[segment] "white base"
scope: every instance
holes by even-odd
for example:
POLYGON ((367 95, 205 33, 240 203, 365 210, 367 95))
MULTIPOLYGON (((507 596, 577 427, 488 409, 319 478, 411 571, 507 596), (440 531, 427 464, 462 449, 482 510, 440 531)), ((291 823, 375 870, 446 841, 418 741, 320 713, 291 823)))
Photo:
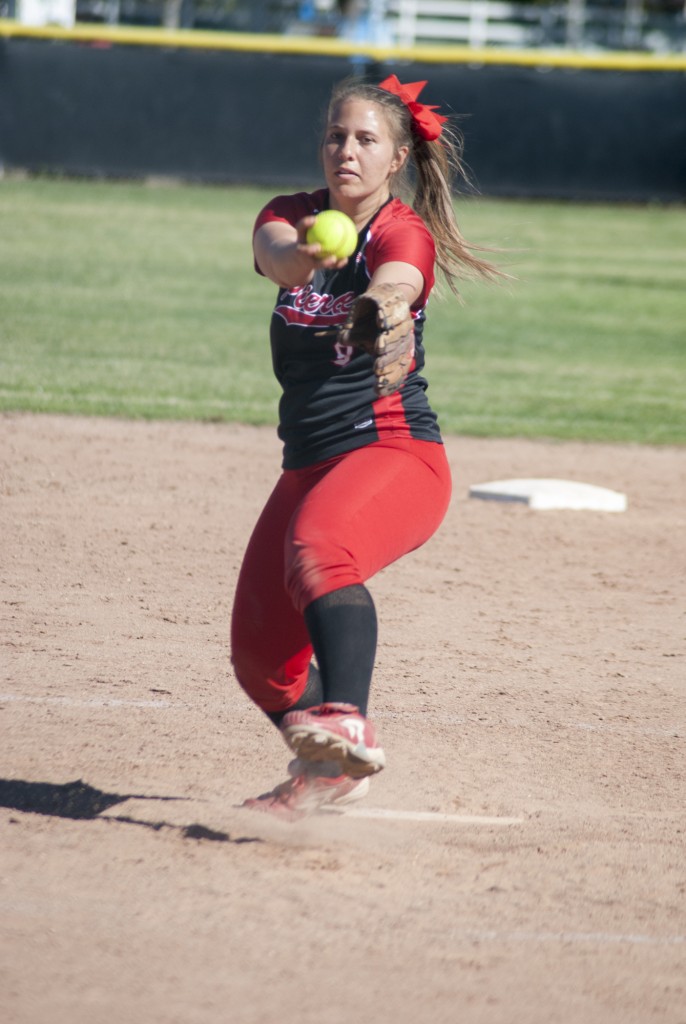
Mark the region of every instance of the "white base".
POLYGON ((513 479, 473 485, 469 491, 470 497, 491 500, 520 502, 527 504, 530 508, 538 510, 565 509, 622 512, 627 509, 627 499, 625 494, 590 484, 554 479, 513 479))

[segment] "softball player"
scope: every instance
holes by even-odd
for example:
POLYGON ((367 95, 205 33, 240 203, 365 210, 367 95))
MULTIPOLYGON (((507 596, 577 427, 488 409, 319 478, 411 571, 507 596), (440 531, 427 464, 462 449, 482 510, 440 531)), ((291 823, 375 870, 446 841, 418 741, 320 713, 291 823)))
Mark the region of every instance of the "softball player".
POLYGON ((237 582, 231 626, 232 661, 239 684, 276 725, 295 755, 288 781, 245 805, 292 819, 322 806, 337 806, 366 795, 370 776, 384 768, 385 757, 366 712, 378 640, 374 601, 365 584, 376 572, 428 541, 443 520, 451 495, 450 473, 436 417, 426 396, 424 336, 425 313, 437 265, 454 291, 456 279, 466 274, 490 278, 500 273, 464 241, 454 217, 451 184, 454 173, 463 174, 457 139, 442 116, 416 99, 426 82, 403 85, 392 75, 378 86, 351 78, 335 88, 330 101, 321 152, 326 187, 314 192, 275 197, 257 216, 253 239, 256 270, 279 287, 270 329, 273 369, 282 389, 278 432, 283 444, 283 471, 254 529, 237 582), (391 283, 407 307, 415 350, 401 385, 393 393, 379 396, 373 355, 347 341, 344 326, 357 298, 391 283), (347 259, 321 258, 321 246, 307 243, 306 234, 318 211, 339 209, 352 219, 358 232, 357 250, 347 259), (392 194, 413 161, 417 184, 412 208, 392 194))

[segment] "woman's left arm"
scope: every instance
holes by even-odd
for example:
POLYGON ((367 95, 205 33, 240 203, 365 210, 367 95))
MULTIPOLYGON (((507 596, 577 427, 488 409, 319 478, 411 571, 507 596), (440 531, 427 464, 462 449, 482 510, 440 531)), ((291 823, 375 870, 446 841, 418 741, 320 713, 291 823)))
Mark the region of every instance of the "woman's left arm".
POLYGON ((369 287, 380 284, 391 283, 396 285, 403 291, 410 307, 419 298, 424 288, 424 278, 420 270, 412 264, 399 261, 394 261, 381 264, 374 272, 369 287))

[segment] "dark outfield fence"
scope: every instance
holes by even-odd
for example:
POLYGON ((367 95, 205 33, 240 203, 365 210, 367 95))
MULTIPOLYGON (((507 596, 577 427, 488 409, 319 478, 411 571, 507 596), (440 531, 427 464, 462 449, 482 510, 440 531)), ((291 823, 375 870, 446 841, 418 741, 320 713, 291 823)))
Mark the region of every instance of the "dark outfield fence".
POLYGON ((459 115, 467 161, 483 195, 622 201, 682 201, 686 199, 686 58, 654 59, 626 55, 596 59, 449 49, 357 53, 338 41, 135 31, 126 33, 112 29, 31 32, 0 22, 0 159, 6 169, 93 176, 131 177, 170 176, 205 182, 250 183, 303 187, 320 181, 317 154, 321 113, 332 83, 354 72, 379 78, 395 72, 402 81, 430 80, 421 98, 459 115))

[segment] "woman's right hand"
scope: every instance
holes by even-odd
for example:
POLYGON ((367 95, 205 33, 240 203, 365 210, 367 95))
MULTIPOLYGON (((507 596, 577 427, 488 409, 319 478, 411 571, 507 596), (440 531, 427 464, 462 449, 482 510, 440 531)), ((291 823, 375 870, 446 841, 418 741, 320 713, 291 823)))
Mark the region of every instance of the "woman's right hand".
POLYGON ((313 272, 317 269, 340 269, 348 263, 348 256, 338 260, 334 255, 321 256, 321 245, 317 243, 308 243, 307 238, 307 231, 315 224, 316 216, 310 215, 301 219, 296 225, 296 229, 298 237, 298 248, 303 254, 313 261, 313 272))
POLYGON ((255 260, 261 272, 268 278, 281 287, 300 287, 310 283, 317 269, 339 269, 345 266, 349 259, 338 259, 333 255, 322 258, 320 243, 308 243, 306 236, 308 228, 314 223, 315 217, 311 215, 303 218, 294 226, 282 221, 269 222, 261 226, 255 234, 253 241, 255 260))

